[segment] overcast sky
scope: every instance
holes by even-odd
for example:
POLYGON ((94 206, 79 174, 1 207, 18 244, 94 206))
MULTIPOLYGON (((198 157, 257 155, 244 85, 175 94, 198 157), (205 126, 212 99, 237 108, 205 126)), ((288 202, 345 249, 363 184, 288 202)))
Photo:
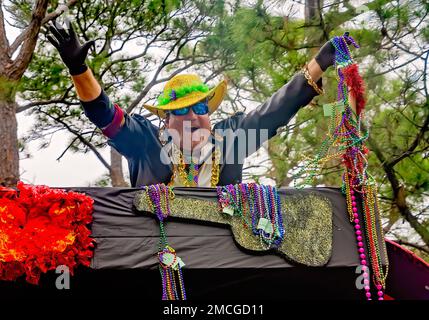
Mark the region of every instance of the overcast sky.
MULTIPOLYGON (((108 171, 91 151, 86 154, 76 154, 69 152, 59 161, 56 160, 65 148, 69 140, 69 136, 63 133, 56 133, 53 137, 50 146, 45 149, 39 150, 37 141, 28 144, 28 150, 32 157, 28 159, 24 159, 20 161, 21 180, 28 183, 37 184, 45 184, 51 186, 63 187, 68 186, 87 186, 93 183, 105 173, 108 171)), ((32 118, 21 113, 17 115, 18 123, 18 136, 23 136, 32 125, 32 118)), ((109 159, 109 153, 107 147, 100 151, 106 159, 109 159)))

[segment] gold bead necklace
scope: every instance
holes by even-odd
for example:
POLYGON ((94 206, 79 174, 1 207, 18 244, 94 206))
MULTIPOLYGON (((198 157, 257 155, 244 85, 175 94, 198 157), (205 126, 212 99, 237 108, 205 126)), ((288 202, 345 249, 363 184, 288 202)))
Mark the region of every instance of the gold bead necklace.
MULTIPOLYGON (((186 172, 186 167, 183 156, 183 152, 179 151, 179 161, 178 165, 173 164, 173 174, 169 183, 167 185, 172 186, 176 177, 179 176, 182 184, 186 187, 196 187, 197 185, 196 181, 188 179, 188 175, 186 172)), ((216 187, 219 181, 219 174, 220 152, 217 146, 212 154, 212 165, 210 183, 211 181, 211 187, 216 187)), ((195 170, 197 175, 199 174, 199 170, 195 170)))

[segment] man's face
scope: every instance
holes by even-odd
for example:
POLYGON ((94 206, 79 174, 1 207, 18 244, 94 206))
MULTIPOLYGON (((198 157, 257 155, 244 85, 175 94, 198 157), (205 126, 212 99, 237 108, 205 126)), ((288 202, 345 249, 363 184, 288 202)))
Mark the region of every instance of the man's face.
POLYGON ((166 127, 173 138, 173 142, 183 150, 190 151, 198 150, 206 144, 210 135, 210 123, 209 114, 199 115, 195 114, 191 107, 189 111, 186 115, 176 115, 169 113, 166 123, 166 127))

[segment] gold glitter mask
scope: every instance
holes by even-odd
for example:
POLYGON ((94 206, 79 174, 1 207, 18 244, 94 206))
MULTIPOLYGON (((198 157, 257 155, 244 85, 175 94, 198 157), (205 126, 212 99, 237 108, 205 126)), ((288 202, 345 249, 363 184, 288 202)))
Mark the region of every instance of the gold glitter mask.
MULTIPOLYGON (((310 266, 322 266, 328 263, 331 256, 332 248, 332 205, 328 198, 312 192, 299 195, 285 195, 280 193, 282 209, 282 214, 285 232, 283 241, 279 247, 269 252, 276 252, 291 261, 310 266)), ((251 228, 245 228, 240 217, 220 213, 216 198, 199 199, 181 196, 176 194, 174 200, 170 200, 170 216, 185 219, 212 222, 230 226, 234 237, 238 245, 248 250, 261 252, 268 251, 266 247, 262 246, 258 236, 253 234, 251 228)), ((149 204, 148 197, 144 191, 139 191, 134 200, 134 204, 137 210, 152 214, 152 208, 149 204)))

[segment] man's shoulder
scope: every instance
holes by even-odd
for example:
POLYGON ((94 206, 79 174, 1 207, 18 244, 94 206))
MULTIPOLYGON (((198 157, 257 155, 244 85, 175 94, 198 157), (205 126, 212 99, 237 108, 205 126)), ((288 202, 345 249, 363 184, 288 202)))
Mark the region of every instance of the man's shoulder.
POLYGON ((229 129, 236 130, 239 126, 239 124, 241 120, 245 115, 245 113, 241 111, 237 111, 232 115, 218 122, 214 125, 214 129, 229 129))
POLYGON ((128 116, 130 116, 130 117, 135 119, 136 120, 140 122, 144 122, 147 121, 146 117, 143 117, 145 116, 138 114, 134 113, 128 116))
POLYGON ((152 129, 152 130, 157 129, 157 126, 156 126, 146 117, 140 114, 134 113, 130 115, 128 115, 131 121, 140 126, 152 129))

